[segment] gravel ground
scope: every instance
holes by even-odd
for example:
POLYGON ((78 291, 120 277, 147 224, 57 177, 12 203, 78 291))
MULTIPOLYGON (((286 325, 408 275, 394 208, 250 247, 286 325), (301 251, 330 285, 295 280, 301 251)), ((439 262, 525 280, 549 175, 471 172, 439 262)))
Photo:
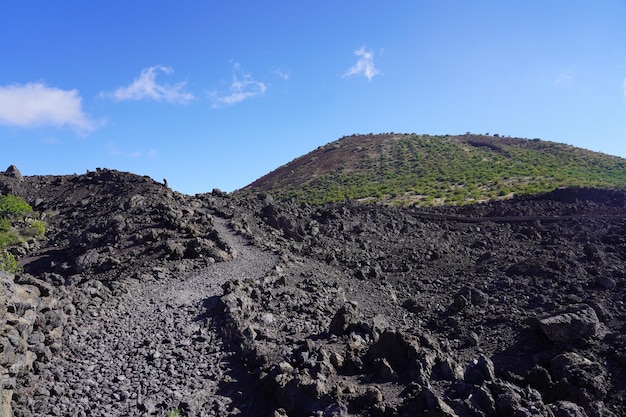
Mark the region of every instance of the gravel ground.
POLYGON ((221 285, 230 279, 263 277, 276 263, 275 257, 248 244, 229 229, 225 220, 215 219, 218 232, 239 253, 234 261, 217 263, 182 279, 172 278, 145 283, 135 282, 122 297, 107 297, 92 290, 92 301, 84 314, 77 314, 74 329, 67 332, 64 343, 65 347, 38 375, 38 383, 34 383, 29 404, 16 410, 16 416, 38 415, 109 416, 162 415, 177 409, 184 415, 199 416, 246 414, 246 402, 227 388, 241 374, 229 364, 230 352, 224 347, 218 334, 219 320, 218 298, 222 293, 221 285))

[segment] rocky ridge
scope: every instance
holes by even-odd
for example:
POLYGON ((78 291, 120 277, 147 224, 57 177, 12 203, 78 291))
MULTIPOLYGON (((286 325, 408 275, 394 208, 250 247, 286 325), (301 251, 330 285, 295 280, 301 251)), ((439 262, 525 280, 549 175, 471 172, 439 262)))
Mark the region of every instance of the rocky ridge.
POLYGON ((19 178, 0 174, 0 191, 20 194, 46 216, 51 229, 46 242, 31 242, 20 249, 26 273, 2 277, 6 292, 0 336, 2 343, 3 412, 18 415, 163 415, 176 408, 184 415, 354 416, 616 416, 625 414, 626 364, 625 343, 626 212, 625 193, 593 190, 563 190, 547 195, 456 208, 406 209, 348 204, 318 206, 278 202, 268 195, 235 197, 216 192, 193 197, 180 195, 147 178, 103 169, 80 176, 19 178), (82 264, 77 260, 91 250, 96 261, 82 264))
MULTIPOLYGON (((30 240, 12 249, 24 264, 24 272, 15 276, 3 275, 4 291, 0 300, 2 319, 0 328, 2 389, 2 415, 91 415, 95 403, 107 404, 102 395, 112 394, 112 401, 121 399, 119 392, 111 394, 110 385, 116 383, 115 376, 102 387, 106 392, 92 388, 101 378, 86 378, 91 372, 101 376, 102 363, 115 362, 111 352, 118 349, 120 333, 133 331, 120 325, 129 312, 143 311, 148 315, 138 319, 144 335, 156 325, 151 316, 162 312, 154 299, 149 298, 150 288, 168 288, 167 284, 194 275, 204 268, 235 258, 239 253, 216 228, 214 218, 191 199, 145 177, 109 170, 97 170, 83 175, 22 177, 13 169, 0 176, 0 192, 18 195, 27 200, 42 216, 47 223, 47 240, 30 240), (141 298, 121 304, 119 299, 138 287, 141 298), (77 359, 90 354, 104 356, 100 362, 77 359), (154 304, 157 312, 148 310, 141 302, 154 304), (86 361, 85 367, 76 365, 86 361)), ((178 300, 179 304, 167 306, 162 310, 174 315, 172 310, 205 311, 201 303, 178 300)), ((202 289, 198 288, 194 297, 215 296, 221 277, 212 276, 202 289)), ((189 338, 189 325, 174 326, 179 321, 170 317, 167 323, 173 335, 189 338)), ((98 411, 112 416, 117 412, 111 409, 98 411)), ((186 324, 190 315, 178 312, 186 324)), ((208 337, 209 344, 216 345, 214 337, 208 337)), ((160 386, 172 381, 164 377, 160 386)), ((136 404, 135 412, 140 414, 141 406, 136 404)), ((182 292, 189 295, 190 287, 182 292)), ((131 337, 127 343, 137 342, 131 337)), ((135 354, 121 351, 131 357, 135 354)), ((157 412, 151 405, 148 410, 157 412)))
POLYGON ((624 193, 589 190, 562 190, 546 196, 457 208, 441 208, 428 211, 353 205, 316 206, 279 203, 267 196, 236 202, 246 208, 232 210, 234 226, 260 244, 283 252, 282 273, 269 275, 263 280, 239 282, 226 287, 224 298, 244 356, 259 369, 260 377, 286 415, 361 415, 384 416, 407 415, 468 416, 617 416, 625 413, 624 296, 624 193))

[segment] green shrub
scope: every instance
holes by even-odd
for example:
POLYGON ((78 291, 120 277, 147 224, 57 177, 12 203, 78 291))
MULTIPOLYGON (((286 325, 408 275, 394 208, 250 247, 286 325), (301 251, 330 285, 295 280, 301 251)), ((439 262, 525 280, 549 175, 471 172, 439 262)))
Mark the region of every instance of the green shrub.
POLYGON ((21 272, 23 268, 19 264, 17 260, 13 254, 4 250, 0 255, 0 270, 6 271, 6 272, 15 274, 21 272))
POLYGON ((22 269, 14 255, 6 250, 7 247, 16 245, 23 241, 28 237, 43 237, 46 231, 46 222, 31 217, 34 213, 32 207, 20 197, 8 194, 0 196, 0 269, 12 273, 20 272, 22 269))
POLYGON ((24 200, 21 197, 8 194, 0 197, 0 217, 15 216, 23 216, 29 213, 32 213, 33 211, 32 207, 24 200))
POLYGON ((35 237, 43 237, 45 234, 46 230, 46 226, 47 226, 45 222, 41 220, 32 219, 29 223, 30 223, 29 228, 29 232, 35 237))
POLYGON ((15 245, 21 242, 22 238, 14 231, 10 230, 8 231, 0 231, 0 250, 5 248, 9 246, 15 245))
POLYGON ((0 233, 3 232, 7 232, 10 230, 11 226, 11 225, 8 219, 4 217, 0 217, 0 233))

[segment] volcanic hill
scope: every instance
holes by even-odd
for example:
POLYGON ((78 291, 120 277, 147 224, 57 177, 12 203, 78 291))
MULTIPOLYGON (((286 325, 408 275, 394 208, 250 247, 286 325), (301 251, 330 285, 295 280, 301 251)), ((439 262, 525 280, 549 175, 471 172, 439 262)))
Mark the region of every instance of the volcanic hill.
POLYGON ((456 136, 437 136, 389 133, 374 135, 352 135, 327 144, 280 167, 243 188, 239 193, 270 192, 277 198, 316 203, 338 202, 356 200, 396 205, 420 205, 465 204, 519 195, 542 193, 565 187, 586 187, 620 189, 626 187, 626 159, 590 151, 568 145, 540 140, 469 134, 456 136))

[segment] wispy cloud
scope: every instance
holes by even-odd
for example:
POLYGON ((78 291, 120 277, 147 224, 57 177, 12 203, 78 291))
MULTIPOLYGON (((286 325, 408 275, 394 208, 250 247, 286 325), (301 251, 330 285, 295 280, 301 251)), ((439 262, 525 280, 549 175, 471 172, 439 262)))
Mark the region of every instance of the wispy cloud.
POLYGON ((146 152, 138 151, 128 152, 124 152, 119 149, 115 143, 111 141, 106 144, 108 150, 110 155, 118 157, 135 159, 145 157, 149 158, 153 158, 157 157, 157 152, 154 148, 150 149, 146 152))
POLYGON ((142 70, 140 76, 129 85, 125 87, 121 87, 112 92, 103 92, 100 96, 112 98, 117 101, 138 100, 147 100, 164 101, 172 103, 186 103, 195 99, 194 95, 184 91, 187 82, 180 82, 172 85, 166 84, 157 84, 156 79, 159 72, 169 75, 173 73, 173 69, 169 67, 157 65, 142 70))
POLYGON ((626 98, 626 77, 623 82, 624 95, 626 98))
POLYGON ((29 83, 24 85, 17 84, 5 86, 0 86, 0 124, 22 127, 53 126, 68 126, 81 131, 90 131, 95 129, 98 124, 89 118, 82 109, 82 99, 77 90, 63 90, 47 86, 42 83, 29 83))
POLYGON ((571 71, 567 71, 560 74, 553 80, 553 84, 558 85, 571 84, 574 79, 574 78, 571 71))
POLYGON ((209 93, 209 95, 213 100, 213 108, 233 105, 248 99, 260 96, 264 94, 267 88, 264 83, 254 79, 251 74, 245 73, 242 71, 239 64, 234 63, 233 80, 231 83, 227 92, 222 93, 214 91, 209 93))
POLYGON ((375 66, 374 61, 374 53, 370 50, 366 50, 364 46, 359 49, 354 51, 354 53, 358 58, 357 62, 343 75, 344 78, 356 75, 361 75, 366 77, 370 82, 373 78, 373 77, 379 74, 379 72, 375 66))
POLYGON ((42 140, 42 144, 43 143, 47 145, 56 145, 62 142, 57 138, 55 137, 47 137, 42 140))
POLYGON ((286 81, 289 80, 290 76, 289 72, 287 72, 279 68, 278 68, 274 70, 273 73, 280 78, 286 81))

